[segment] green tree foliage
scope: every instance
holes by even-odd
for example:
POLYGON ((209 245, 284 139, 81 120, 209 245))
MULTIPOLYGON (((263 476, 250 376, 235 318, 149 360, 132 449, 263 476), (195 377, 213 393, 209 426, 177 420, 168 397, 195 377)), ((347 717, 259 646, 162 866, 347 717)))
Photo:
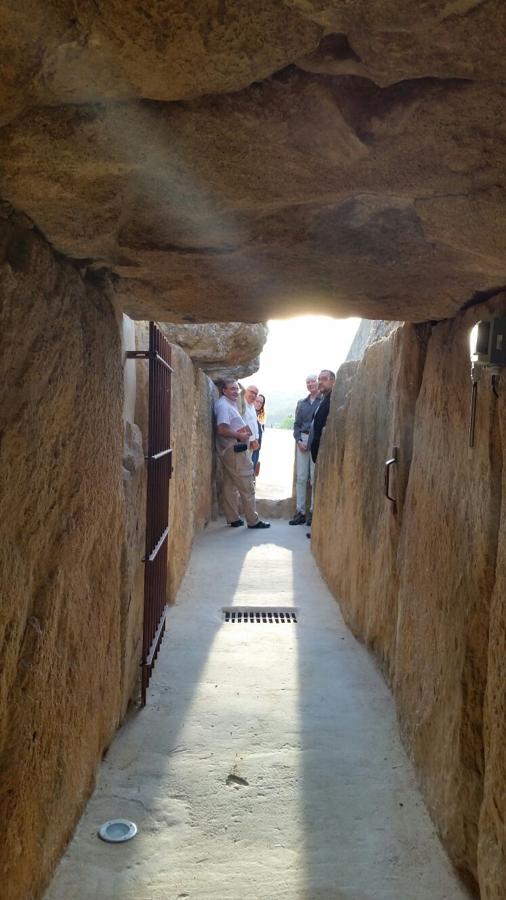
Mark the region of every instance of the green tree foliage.
POLYGON ((284 419, 279 423, 279 427, 285 429, 293 430, 294 424, 294 414, 289 414, 284 417, 284 419))

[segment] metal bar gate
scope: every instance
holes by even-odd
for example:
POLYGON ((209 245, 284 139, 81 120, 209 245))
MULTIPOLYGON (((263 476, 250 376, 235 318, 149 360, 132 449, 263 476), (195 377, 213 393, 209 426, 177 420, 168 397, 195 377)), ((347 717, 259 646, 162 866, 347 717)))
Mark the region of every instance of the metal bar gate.
POLYGON ((146 538, 145 548, 143 645, 142 656, 141 703, 145 706, 148 686, 165 629, 169 519, 169 483, 172 472, 172 450, 170 446, 171 384, 171 346, 154 323, 149 322, 149 349, 145 351, 128 351, 127 357, 149 360, 149 410, 147 468, 146 538))

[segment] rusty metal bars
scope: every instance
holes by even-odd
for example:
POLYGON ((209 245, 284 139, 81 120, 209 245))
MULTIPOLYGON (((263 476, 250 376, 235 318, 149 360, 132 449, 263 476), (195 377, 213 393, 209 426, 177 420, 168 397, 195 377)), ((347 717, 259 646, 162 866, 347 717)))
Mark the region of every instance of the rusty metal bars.
POLYGON ((169 484, 172 471, 172 452, 170 444, 171 388, 171 346, 154 323, 149 322, 149 350, 127 352, 128 358, 149 359, 149 394, 147 472, 146 533, 145 549, 143 644, 142 654, 141 703, 145 706, 148 686, 165 629, 167 574, 167 560, 169 525, 169 484))
POLYGON ((146 541, 145 547, 144 610, 142 671, 141 694, 143 707, 146 702, 146 693, 165 628, 167 572, 167 555, 169 524, 169 482, 172 471, 172 453, 170 446, 171 369, 171 347, 154 323, 149 323, 149 410, 147 472, 146 541))

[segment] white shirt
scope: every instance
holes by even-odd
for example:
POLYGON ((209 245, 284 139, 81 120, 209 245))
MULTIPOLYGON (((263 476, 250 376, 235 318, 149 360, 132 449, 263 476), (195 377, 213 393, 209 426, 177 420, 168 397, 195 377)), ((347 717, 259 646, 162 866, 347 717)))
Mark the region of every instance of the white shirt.
POLYGON ((244 419, 246 423, 250 428, 251 432, 251 436, 249 437, 248 442, 254 441, 258 441, 259 436, 258 421, 256 411, 254 404, 249 404, 245 401, 245 406, 244 419))
MULTIPOLYGON (((241 416, 235 403, 223 395, 216 401, 214 409, 216 418, 216 425, 225 424, 229 426, 233 431, 237 431, 247 424, 241 416)), ((226 437, 217 433, 216 436, 216 448, 219 455, 223 455, 224 451, 236 443, 236 438, 226 437)))

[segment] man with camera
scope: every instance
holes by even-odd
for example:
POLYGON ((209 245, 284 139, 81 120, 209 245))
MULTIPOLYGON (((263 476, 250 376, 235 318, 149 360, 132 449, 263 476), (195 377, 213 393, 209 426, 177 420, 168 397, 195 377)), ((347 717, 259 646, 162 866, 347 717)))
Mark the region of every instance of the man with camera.
POLYGON ((223 383, 220 397, 215 406, 216 424, 216 447, 223 466, 223 505, 228 524, 232 527, 238 527, 245 524, 239 513, 239 498, 242 504, 242 510, 249 528, 262 529, 269 528, 270 524, 259 519, 255 505, 255 483, 253 469, 248 449, 253 450, 259 445, 252 435, 252 429, 245 423, 238 410, 239 384, 234 380, 227 379, 223 383))

